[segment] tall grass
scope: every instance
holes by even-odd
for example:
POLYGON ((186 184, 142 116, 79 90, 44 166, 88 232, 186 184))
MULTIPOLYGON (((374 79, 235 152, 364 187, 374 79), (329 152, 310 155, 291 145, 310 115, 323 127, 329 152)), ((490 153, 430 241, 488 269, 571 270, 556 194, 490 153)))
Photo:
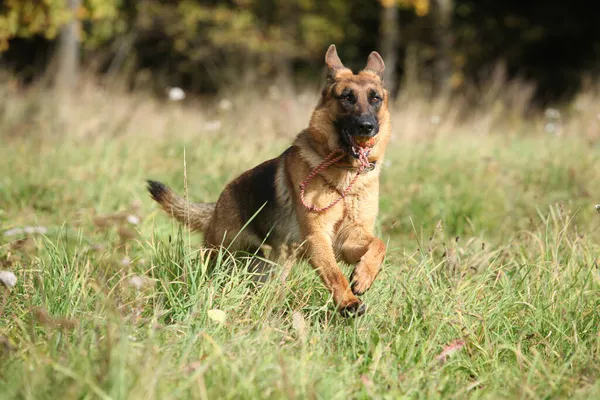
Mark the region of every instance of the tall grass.
POLYGON ((210 263, 200 246, 201 238, 176 225, 153 204, 145 192, 144 178, 159 178, 183 193, 184 150, 189 197, 198 201, 214 200, 225 183, 242 171, 282 151, 307 122, 317 91, 310 90, 285 99, 274 92, 264 97, 248 92, 227 99, 231 104, 210 100, 187 106, 87 89, 70 103, 56 104, 48 93, 10 93, 11 101, 2 103, 0 163, 0 269, 14 272, 18 280, 14 288, 0 286, 0 398, 8 398, 409 398, 592 398, 600 396, 600 317, 599 296, 600 216, 593 206, 600 202, 600 154, 592 104, 598 98, 588 93, 557 113, 529 117, 485 107, 464 119, 452 117, 456 103, 427 104, 401 97, 394 106, 394 136, 384 166, 377 233, 389 244, 383 272, 363 299, 370 307, 364 318, 344 319, 334 312, 331 297, 306 263, 278 267, 273 278, 259 286, 243 264, 222 251, 217 263, 210 263), (45 226, 46 234, 14 231, 27 226, 45 226), (560 130, 549 130, 547 123, 560 124, 560 130))

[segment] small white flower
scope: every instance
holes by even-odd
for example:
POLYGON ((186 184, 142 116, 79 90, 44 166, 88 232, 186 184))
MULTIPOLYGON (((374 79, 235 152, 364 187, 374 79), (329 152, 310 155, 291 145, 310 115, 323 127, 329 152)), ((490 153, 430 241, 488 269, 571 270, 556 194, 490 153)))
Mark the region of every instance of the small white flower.
POLYGON ((557 132, 558 128, 557 124, 552 122, 546 123, 544 128, 546 133, 550 133, 553 134, 557 132))
POLYGON ((15 236, 19 235, 23 233, 23 228, 15 228, 5 231, 3 235, 6 237, 15 236))
POLYGON ((129 284, 136 289, 139 290, 144 286, 144 281, 142 277, 135 275, 129 279, 129 284))
POLYGON ((128 279, 128 284, 135 289, 138 290, 151 286, 152 286, 153 281, 149 278, 145 276, 133 275, 128 279))
POLYGON ((184 91, 181 88, 177 87, 173 87, 168 90, 168 97, 170 101, 179 101, 183 100, 186 96, 184 91))
POLYGON ((47 233, 47 228, 42 226, 32 227, 34 226, 27 226, 22 228, 20 227, 15 228, 5 231, 3 235, 6 237, 8 237, 20 235, 24 233, 28 234, 32 234, 36 233, 43 234, 47 233))
POLYGON ((33 227, 31 226, 27 226, 23 228, 23 230, 24 232, 29 234, 36 233, 43 234, 47 233, 47 228, 42 226, 33 227))
POLYGON ((128 256, 126 256, 121 260, 121 264, 124 266, 128 266, 131 265, 132 261, 131 260, 128 256))
POLYGON ((222 99, 218 104, 218 108, 223 111, 227 111, 231 109, 233 105, 233 104, 230 100, 226 99, 222 99))
POLYGON ((545 110, 545 117, 551 119, 560 119, 561 115, 560 111, 556 109, 553 108, 549 108, 545 110))
POLYGON ((205 130, 210 131, 216 131, 221 129, 222 124, 220 120, 215 120, 207 122, 204 126, 205 130))
POLYGON ((97 251, 101 251, 105 249, 105 246, 102 244, 93 244, 91 247, 92 250, 97 251))
POLYGON ((135 215, 128 215, 126 219, 128 223, 133 224, 131 225, 136 225, 140 223, 140 218, 135 215))
POLYGON ((0 271, 0 283, 4 284, 7 287, 13 287, 16 285, 17 279, 14 273, 10 271, 0 271))
POLYGON ((271 85, 268 89, 268 93, 271 99, 274 100, 278 100, 281 96, 281 92, 279 88, 275 85, 271 85))

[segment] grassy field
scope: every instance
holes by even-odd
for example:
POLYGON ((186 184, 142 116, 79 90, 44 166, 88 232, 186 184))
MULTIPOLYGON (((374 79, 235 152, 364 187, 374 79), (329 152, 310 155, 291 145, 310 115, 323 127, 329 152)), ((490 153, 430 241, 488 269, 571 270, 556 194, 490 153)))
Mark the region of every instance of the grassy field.
POLYGON ((210 273, 199 248, 201 238, 181 229, 156 208, 145 192, 145 178, 159 179, 183 193, 185 172, 190 199, 213 201, 227 181, 262 160, 278 155, 307 121, 314 97, 298 97, 292 105, 272 100, 271 114, 254 113, 243 98, 217 107, 201 103, 186 109, 176 105, 115 98, 106 94, 74 103, 67 112, 41 96, 33 103, 20 99, 3 105, 0 157, 0 270, 14 272, 18 282, 11 288, 0 286, 0 398, 46 399, 295 398, 347 399, 352 398, 600 398, 600 215, 593 206, 600 202, 600 142, 590 141, 585 132, 556 135, 545 132, 539 121, 507 120, 506 131, 489 132, 479 124, 447 126, 424 112, 410 120, 399 105, 395 116, 395 134, 383 169, 381 209, 377 230, 389 247, 382 273, 364 299, 370 308, 362 318, 345 319, 336 314, 328 294, 308 264, 295 264, 286 278, 278 277, 257 288, 243 268, 224 255, 220 265, 210 273), (406 126, 424 118, 423 135, 406 133, 406 126), (27 233, 33 225, 45 233, 27 233), (439 134, 432 134, 431 123, 439 127, 439 134))

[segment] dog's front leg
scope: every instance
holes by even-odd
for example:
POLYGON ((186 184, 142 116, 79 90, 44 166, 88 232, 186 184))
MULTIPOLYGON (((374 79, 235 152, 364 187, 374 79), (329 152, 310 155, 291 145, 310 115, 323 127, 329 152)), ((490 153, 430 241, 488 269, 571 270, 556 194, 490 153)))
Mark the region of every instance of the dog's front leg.
POLYGON ((306 236, 306 242, 309 260, 310 264, 316 269, 325 286, 329 289, 340 312, 344 315, 362 315, 366 309, 365 305, 353 294, 348 281, 340 269, 336 262, 332 246, 331 238, 327 235, 323 233, 313 233, 306 236))
POLYGON ((350 264, 357 264, 352 274, 351 283, 352 281, 352 292, 357 295, 361 295, 368 290, 379 273, 381 265, 385 256, 386 246, 380 239, 368 233, 358 226, 350 230, 352 234, 348 236, 342 245, 342 257, 344 261, 350 264))

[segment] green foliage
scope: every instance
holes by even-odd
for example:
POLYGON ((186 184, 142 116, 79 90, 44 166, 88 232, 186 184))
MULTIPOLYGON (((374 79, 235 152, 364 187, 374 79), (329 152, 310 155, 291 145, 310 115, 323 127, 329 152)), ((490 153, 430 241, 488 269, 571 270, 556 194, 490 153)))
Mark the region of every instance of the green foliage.
POLYGON ((284 54, 290 57, 309 57, 328 43, 342 39, 342 27, 331 22, 345 20, 343 2, 333 2, 325 5, 320 2, 304 1, 289 2, 267 1, 242 1, 234 3, 182 0, 167 2, 148 0, 133 6, 124 0, 85 0, 82 6, 73 13, 67 8, 67 2, 60 0, 50 0, 45 2, 8 0, 0 17, 0 37, 5 49, 10 38, 42 35, 49 39, 55 38, 61 26, 75 18, 83 24, 82 40, 85 45, 93 47, 116 38, 129 30, 152 31, 158 29, 172 41, 175 51, 181 53, 192 52, 191 58, 197 60, 207 56, 202 54, 207 46, 216 51, 230 47, 253 54, 284 54))
POLYGON ((34 0, 6 0, 2 7, 2 12, 0 15, 0 51, 8 49, 8 40, 14 37, 28 37, 39 34, 51 39, 57 36, 58 31, 63 24, 69 21, 70 17, 63 0, 52 0, 41 2, 34 0))
POLYGON ((67 0, 47 0, 43 1, 31 0, 6 0, 1 10, 0 17, 0 51, 7 49, 11 39, 17 37, 27 38, 36 35, 40 35, 50 39, 56 38, 61 27, 75 19, 90 24, 91 28, 89 33, 83 37, 84 42, 92 44, 111 39, 123 32, 123 22, 120 18, 120 14, 123 0, 85 0, 80 8, 76 10, 69 9, 67 0))
POLYGON ((523 76, 538 82, 538 96, 551 98, 571 94, 579 87, 582 73, 596 71, 600 52, 600 28, 593 17, 600 11, 596 2, 577 2, 567 8, 559 1, 551 1, 543 9, 498 1, 490 4, 468 0, 238 0, 224 1, 202 0, 84 0, 76 11, 68 11, 66 0, 5 0, 0 7, 0 48, 3 63, 29 76, 42 76, 45 66, 32 66, 32 61, 48 53, 49 42, 53 41, 64 24, 78 19, 83 44, 82 61, 91 64, 101 72, 121 70, 134 82, 138 71, 145 81, 153 81, 162 92, 167 85, 179 85, 190 91, 203 92, 217 90, 238 81, 240 76, 272 77, 281 73, 297 72, 297 76, 314 75, 321 71, 324 51, 331 42, 339 46, 345 62, 355 68, 364 62, 364 55, 390 41, 383 37, 383 15, 392 15, 398 27, 396 72, 413 74, 408 79, 429 82, 439 80, 449 81, 452 88, 463 91, 467 85, 491 78, 488 72, 499 62, 505 62, 509 76, 523 76), (15 38, 45 37, 48 41, 37 40, 33 46, 15 38), (18 46, 13 52, 4 53, 10 46, 18 46), (571 43, 577 43, 582 50, 575 51, 571 43), (399 12, 386 13, 395 5, 399 12))
POLYGON ((124 9, 126 0, 85 0, 82 8, 78 12, 79 18, 85 28, 82 31, 82 42, 89 47, 96 47, 106 42, 113 40, 126 32, 132 23, 132 21, 127 20, 126 10, 124 9))
POLYGON ((430 0, 378 0, 384 8, 396 6, 397 7, 402 7, 413 8, 418 16, 424 16, 428 14, 431 7, 430 0))

